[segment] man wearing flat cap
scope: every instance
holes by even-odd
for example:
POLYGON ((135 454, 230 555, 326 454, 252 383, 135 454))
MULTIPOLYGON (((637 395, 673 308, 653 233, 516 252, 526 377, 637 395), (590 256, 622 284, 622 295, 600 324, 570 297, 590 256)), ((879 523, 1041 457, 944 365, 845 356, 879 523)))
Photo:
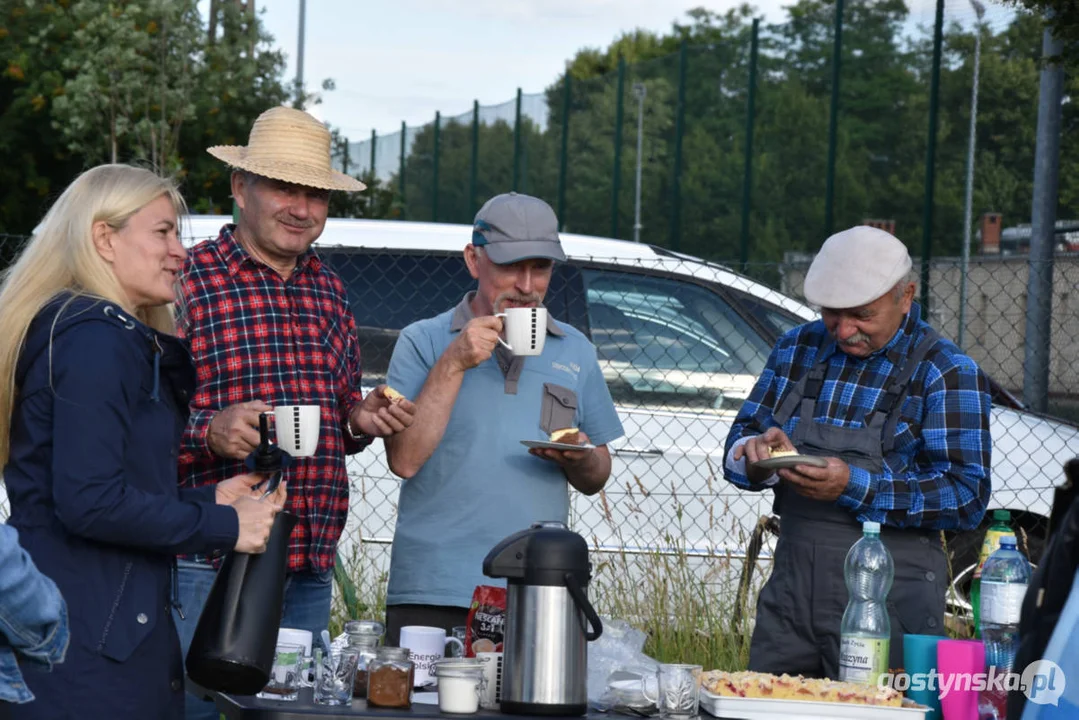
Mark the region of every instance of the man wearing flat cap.
POLYGON ((873 648, 840 647, 840 625, 849 597, 844 581, 844 560, 850 548, 862 535, 861 522, 876 521, 895 564, 895 577, 886 601, 891 624, 889 668, 901 668, 904 634, 944 634, 945 600, 949 571, 938 531, 976 529, 990 499, 990 393, 987 379, 974 362, 922 320, 911 275, 912 261, 903 243, 885 231, 863 225, 828 237, 807 273, 804 290, 808 302, 821 308, 821 319, 793 329, 779 339, 758 382, 741 409, 726 443, 725 478, 744 490, 774 492, 774 512, 782 516, 772 575, 760 593, 749 661, 750 670, 838 679, 841 664, 849 671, 868 671, 873 648), (777 470, 759 466, 775 449, 820 458, 823 468, 804 462, 777 470))
POLYGON ((389 364, 388 383, 416 402, 417 423, 386 441, 389 466, 402 480, 387 592, 387 643, 397 644, 401 626, 424 625, 449 629, 465 625, 475 586, 499 584, 482 574, 483 557, 502 539, 539 521, 568 521, 570 487, 587 496, 600 492, 611 473, 611 460, 606 444, 624 434, 591 342, 578 330, 547 315, 544 327, 535 318, 531 332, 547 336, 538 355, 515 354, 504 346, 502 313, 518 308, 541 308, 556 262, 564 260, 555 212, 542 199, 510 192, 488 200, 475 216, 471 242, 464 249, 464 260, 478 287, 445 313, 411 324, 401 332, 389 364), (580 431, 566 446, 589 444, 585 449, 526 449, 521 441, 543 441, 564 428, 580 431))
MULTIPOLYGON (((251 129, 248 146, 212 146, 208 152, 232 167, 231 190, 239 211, 238 223, 225 225, 218 236, 196 245, 189 254, 180 281, 177 330, 190 344, 198 376, 179 461, 180 484, 196 488, 244 472, 244 461, 259 442, 259 416, 278 406, 317 405, 320 410, 317 448, 311 457, 295 457, 282 474, 289 491, 286 509, 299 518, 288 542, 288 571, 281 626, 311 631, 316 636, 329 625, 336 546, 347 521, 349 496, 346 456, 362 450, 376 437, 398 433, 411 423, 416 408, 406 400, 392 403, 383 386, 361 395, 361 356, 345 285, 311 247, 325 228, 331 191, 363 191, 364 184, 331 168, 329 130, 312 115, 289 107, 275 107, 261 114, 251 129)), ((178 588, 180 606, 174 615, 186 654, 221 558, 194 556, 179 559, 178 588)), ((218 718, 213 703, 188 701, 187 718, 218 718)))

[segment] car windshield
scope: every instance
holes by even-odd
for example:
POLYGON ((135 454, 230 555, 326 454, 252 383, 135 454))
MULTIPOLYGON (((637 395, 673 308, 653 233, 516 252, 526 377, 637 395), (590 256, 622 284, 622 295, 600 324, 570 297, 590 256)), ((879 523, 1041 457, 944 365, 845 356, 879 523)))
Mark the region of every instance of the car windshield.
POLYGON ((703 287, 661 278, 603 270, 584 270, 591 335, 606 376, 617 394, 632 394, 634 400, 652 405, 718 408, 742 399, 764 367, 771 347, 721 296, 703 287))

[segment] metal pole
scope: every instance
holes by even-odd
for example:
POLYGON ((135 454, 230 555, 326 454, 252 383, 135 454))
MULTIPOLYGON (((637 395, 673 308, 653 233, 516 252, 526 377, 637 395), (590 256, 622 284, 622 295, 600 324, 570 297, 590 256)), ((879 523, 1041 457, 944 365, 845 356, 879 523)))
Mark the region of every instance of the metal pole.
POLYGON ((303 90, 304 84, 305 26, 306 4, 306 0, 300 0, 299 7, 298 42, 296 83, 297 107, 302 110, 304 106, 304 94, 303 90))
POLYGON ((401 131, 399 169, 399 189, 402 207, 401 219, 405 219, 407 213, 406 178, 406 153, 407 127, 405 121, 401 122, 401 131))
POLYGON ((440 121, 440 112, 436 110, 433 132, 433 168, 432 191, 432 222, 438 222, 439 171, 440 121))
POLYGON ((646 87, 643 83, 637 82, 633 84, 633 90, 638 99, 638 113, 636 159, 635 206, 635 217, 633 238, 635 242, 640 242, 641 218, 642 161, 643 141, 643 120, 644 102, 647 91, 646 87))
POLYGON ((979 84, 979 77, 981 34, 981 23, 985 10, 984 5, 978 0, 969 0, 976 13, 978 21, 975 28, 975 52, 974 56, 970 118, 965 196, 964 235, 961 258, 959 312, 958 317, 957 344, 961 350, 965 348, 965 335, 967 292, 972 222, 973 183, 975 159, 977 107, 979 84))
POLYGON ((557 213, 559 224, 559 229, 563 231, 565 224, 565 200, 567 180, 568 133, 569 127, 571 92, 571 76, 568 69, 565 74, 562 115, 560 164, 558 184, 557 213))
POLYGON ((826 174, 825 223, 825 238, 831 236, 834 231, 834 213, 835 171, 837 147, 837 134, 839 103, 840 77, 842 50, 842 39, 844 4, 844 0, 836 0, 833 48, 831 98, 828 137, 828 149, 826 174))
POLYGON ((752 168, 755 109, 756 79, 759 43, 759 18, 753 19, 750 56, 749 79, 747 99, 746 130, 741 227, 740 242, 740 256, 742 272, 746 271, 748 263, 749 236, 752 190, 752 168))
POLYGON ((614 155, 612 185, 611 214, 611 238, 618 238, 619 215, 619 202, 621 174, 621 156, 623 140, 622 135, 623 125, 624 103, 625 60, 620 54, 617 69, 616 110, 614 133, 614 155))
POLYGON ((520 135, 521 115, 522 91, 518 87, 516 98, 515 121, 514 128, 513 145, 514 149, 513 153, 513 175, 511 185, 511 189, 516 192, 518 189, 518 182, 520 162, 520 135))
MULTIPOLYGON (((1025 344, 1023 401, 1035 411, 1046 412, 1049 389, 1049 362, 1051 343, 1051 313, 1053 282, 1053 252, 1056 205, 1058 198, 1061 124, 1064 74, 1062 65, 1045 63, 1041 71, 1037 127, 1027 302, 1025 344)), ((1046 29, 1043 35, 1043 59, 1061 57, 1064 49, 1063 42, 1046 29)))
POLYGON ((680 46, 678 88, 676 115, 675 141, 670 224, 670 248, 676 251, 680 249, 681 222, 681 190, 682 148, 683 142, 686 86, 687 42, 683 39, 680 46))
POLYGON ((376 157, 377 135, 376 131, 372 128, 371 139, 370 164, 369 169, 370 175, 373 180, 376 176, 376 157))
POLYGON ((944 0, 937 0, 934 34, 934 45, 930 92, 930 112, 926 162, 925 193, 923 215, 923 238, 921 258, 921 301, 923 318, 929 318, 930 287, 929 282, 934 210, 935 163, 939 106, 939 87, 942 45, 944 0))
POLYGON ((469 185, 469 219, 474 218, 477 210, 476 205, 476 200, 478 176, 478 153, 479 131, 479 105, 478 100, 474 100, 472 124, 470 180, 469 185))

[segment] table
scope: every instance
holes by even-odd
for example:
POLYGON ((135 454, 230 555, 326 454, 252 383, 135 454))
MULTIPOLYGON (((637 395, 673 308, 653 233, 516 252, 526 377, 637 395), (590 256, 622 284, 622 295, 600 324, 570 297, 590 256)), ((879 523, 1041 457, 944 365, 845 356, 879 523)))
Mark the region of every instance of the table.
MULTIPOLYGON (((313 701, 313 692, 311 688, 301 688, 296 701, 287 701, 264 699, 254 696, 229 695, 206 690, 187 679, 187 691, 195 696, 213 700, 217 708, 229 720, 325 720, 329 718, 366 718, 386 720, 413 720, 417 719, 460 720, 472 719, 477 720, 509 720, 526 717, 506 715, 496 710, 480 709, 477 713, 469 715, 453 715, 441 713, 437 704, 413 703, 411 709, 368 708, 365 699, 353 699, 350 707, 317 705, 313 701)), ((546 716, 541 720, 633 720, 628 716, 591 712, 587 715, 570 718, 546 716)))

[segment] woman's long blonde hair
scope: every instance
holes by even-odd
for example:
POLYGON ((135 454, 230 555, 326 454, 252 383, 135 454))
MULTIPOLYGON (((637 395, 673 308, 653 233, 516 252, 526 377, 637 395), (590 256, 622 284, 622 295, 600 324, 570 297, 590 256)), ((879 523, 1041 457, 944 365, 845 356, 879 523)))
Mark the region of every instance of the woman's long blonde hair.
POLYGON ((145 169, 119 164, 97 166, 83 173, 68 186, 47 213, 31 239, 12 266, 3 273, 0 289, 0 390, 0 469, 9 459, 11 419, 17 390, 15 381, 16 367, 31 322, 48 302, 62 290, 115 302, 150 327, 170 334, 176 332, 172 304, 138 309, 131 306, 110 265, 100 256, 93 242, 93 225, 102 220, 114 229, 122 229, 130 218, 149 203, 164 195, 170 199, 179 219, 186 214, 186 206, 174 183, 145 169))

